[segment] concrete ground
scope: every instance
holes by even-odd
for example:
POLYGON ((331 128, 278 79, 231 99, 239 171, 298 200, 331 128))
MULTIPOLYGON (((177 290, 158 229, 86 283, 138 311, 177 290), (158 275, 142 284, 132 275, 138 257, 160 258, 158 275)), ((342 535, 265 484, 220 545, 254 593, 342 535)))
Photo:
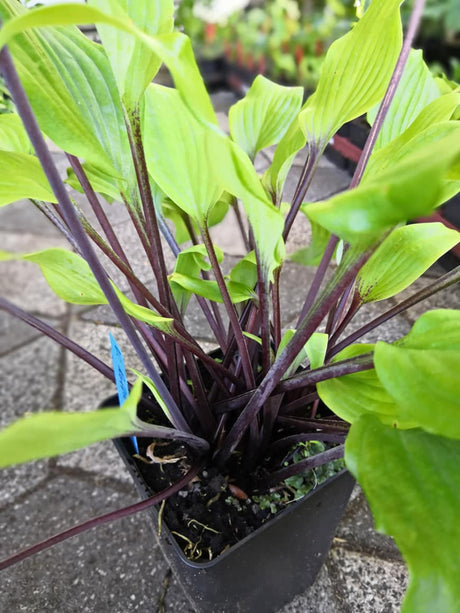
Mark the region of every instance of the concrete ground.
MULTIPOLYGON (((139 514, 70 539, 3 572, 1 576, 0 610, 11 613, 71 613, 192 612, 191 607, 162 558, 146 514, 139 514)), ((125 469, 109 441, 57 458, 3 470, 0 475, 0 558, 83 520, 135 502, 138 498, 125 469)), ((356 487, 325 564, 313 586, 282 609, 282 613, 389 613, 398 610, 407 584, 405 567, 392 540, 375 532, 372 519, 362 492, 356 487)), ((24 324, 0 311, 0 426, 25 413, 47 409, 70 410, 92 410, 106 397, 114 393, 114 386, 89 367, 24 324)), ((55 297, 33 264, 21 262, 1 263, 0 294, 49 322, 109 363, 109 331, 116 336, 130 365, 138 364, 109 310, 105 308, 77 308, 65 304, 55 297)), ((30 203, 22 202, 0 210, 0 239, 2 250, 29 252, 52 246, 66 246, 65 241, 30 203)), ((288 262, 283 275, 284 326, 293 324, 300 305, 297 293, 300 285, 308 286, 314 271, 288 262)), ((110 217, 140 276, 148 279, 148 269, 122 206, 115 204, 110 207, 110 217)), ((314 200, 344 189, 349 177, 324 159, 307 198, 314 200)), ((224 250, 230 263, 243 253, 231 220, 215 233, 215 241, 224 250)), ((416 307, 383 328, 383 339, 392 340, 404 335, 422 310, 416 307)), ((205 347, 212 347, 212 339, 197 309, 191 308, 189 326, 205 347)), ((460 307, 460 293, 457 287, 428 300, 428 308, 460 307)), ((309 227, 301 223, 289 245, 289 252, 305 245, 309 227)), ((371 315, 381 312, 383 307, 378 303, 361 312, 354 325, 371 315)), ((225 108, 229 100, 228 95, 215 96, 216 108, 225 108)), ((258 158, 258 168, 261 172, 269 163, 269 153, 258 158)), ((301 169, 301 156, 295 165, 289 191, 301 169)), ((428 276, 415 283, 418 289, 431 281, 428 276)), ((57 160, 62 167, 62 159, 56 154, 57 160)))

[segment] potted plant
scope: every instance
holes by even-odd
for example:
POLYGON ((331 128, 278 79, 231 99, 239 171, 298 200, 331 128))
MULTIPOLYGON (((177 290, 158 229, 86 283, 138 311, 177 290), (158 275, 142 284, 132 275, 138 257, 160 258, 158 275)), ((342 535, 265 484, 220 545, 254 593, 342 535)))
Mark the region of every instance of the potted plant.
MULTIPOLYGON (((78 304, 110 304, 145 369, 126 374, 117 344, 113 342, 113 369, 50 326, 1 297, 0 308, 33 325, 116 382, 121 407, 86 413, 41 413, 18 420, 0 433, 1 466, 64 453, 106 438, 122 439, 128 462, 137 472, 154 473, 160 487, 142 502, 75 528, 1 562, 2 569, 81 530, 161 503, 176 492, 204 491, 210 473, 214 489, 205 506, 209 510, 221 496, 228 507, 249 508, 264 522, 264 509, 277 511, 313 486, 305 501, 327 518, 339 514, 345 499, 335 489, 341 478, 345 497, 352 484, 346 473, 335 474, 317 489, 315 480, 336 473, 341 458, 367 494, 379 529, 393 536, 409 566, 411 580, 404 604, 405 611, 454 611, 458 600, 459 423, 457 370, 460 347, 460 313, 448 309, 425 312, 406 336, 394 343, 359 344, 362 334, 460 279, 458 267, 350 334, 345 328, 364 304, 398 295, 459 240, 459 233, 436 223, 405 226, 407 220, 434 210, 459 189, 460 148, 457 92, 435 93, 421 56, 417 56, 420 78, 398 89, 424 3, 417 1, 403 43, 398 0, 375 0, 350 32, 329 48, 316 92, 302 105, 302 88, 284 88, 258 76, 245 98, 229 111, 230 137, 220 131, 186 36, 172 32, 173 3, 91 1, 88 7, 70 4, 24 11, 16 0, 0 0, 0 67, 23 124, 12 113, 3 134, 1 194, 2 204, 28 197, 64 232, 73 250, 52 249, 20 255, 2 252, 2 259, 17 257, 38 264, 52 289, 64 300, 78 304), (321 202, 308 203, 308 189, 322 153, 340 126, 377 105, 381 104, 349 190, 321 202), (314 281, 306 291, 296 329, 283 332, 279 291, 286 241, 298 214, 307 215, 312 227, 312 243, 295 256, 299 262, 318 265, 314 281), (153 291, 135 275, 101 206, 98 195, 123 200, 156 279, 153 291), (226 275, 222 273, 220 252, 208 229, 232 208, 249 253, 226 275), (69 155, 69 184, 84 192, 102 228, 100 233, 73 203, 52 162, 42 133, 69 155), (206 354, 183 324, 190 298, 197 298, 219 346, 216 353, 206 354), (292 203, 283 203, 283 187, 295 154, 305 146, 308 156, 292 203), (127 280, 132 294, 123 293, 109 277, 93 244, 127 280), (96 22, 106 51, 66 24, 96 22), (261 178, 253 168, 257 151, 276 144, 273 162, 261 178), (176 88, 165 88, 150 82, 163 61, 171 73, 176 88), (167 274, 161 233, 175 259, 174 272, 167 274), (312 503, 313 496, 324 491, 325 501, 312 503), (166 220, 175 222, 175 235, 166 220)), ((210 566, 216 566, 244 547, 213 551, 211 524, 198 519, 201 540, 183 534, 190 525, 174 530, 192 559, 220 555, 210 566)), ((234 595, 232 603, 211 601, 215 610, 248 610, 249 595, 234 595)), ((260 532, 271 532, 273 523, 265 522, 260 532)), ((167 513, 166 507, 158 511, 159 523, 167 513)), ((212 606, 199 601, 199 611, 212 606)))

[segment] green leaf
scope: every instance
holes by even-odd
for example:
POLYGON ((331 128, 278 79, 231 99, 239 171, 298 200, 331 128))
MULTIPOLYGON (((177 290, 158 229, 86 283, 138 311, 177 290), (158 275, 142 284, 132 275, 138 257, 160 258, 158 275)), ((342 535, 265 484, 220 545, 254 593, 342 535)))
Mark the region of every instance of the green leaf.
POLYGON ((322 333, 314 333, 307 342, 305 346, 305 350, 309 360, 311 369, 315 369, 323 366, 327 350, 329 337, 328 334, 322 333))
POLYGON ((249 158, 238 145, 225 136, 210 130, 206 134, 207 153, 208 159, 213 161, 212 169, 215 174, 215 180, 228 192, 241 199, 248 217, 253 233, 263 272, 267 277, 271 277, 273 270, 279 266, 284 257, 284 244, 282 240, 284 221, 281 212, 271 203, 249 158))
POLYGON ((61 248, 52 248, 33 253, 22 255, 18 254, 18 259, 23 259, 39 265, 44 276, 51 289, 63 300, 72 304, 91 305, 108 304, 104 295, 85 260, 76 254, 61 248))
MULTIPOLYGON (((309 246, 298 250, 288 257, 289 259, 305 266, 317 266, 320 262, 326 247, 329 241, 330 235, 329 231, 313 221, 309 220, 311 228, 311 240, 309 246)), ((308 205, 303 204, 301 210, 308 218, 308 205)))
POLYGON ((272 162, 270 166, 264 174, 262 178, 262 183, 278 207, 281 203, 284 187, 287 176, 297 153, 306 145, 306 137, 301 130, 298 116, 293 121, 285 134, 276 148, 272 162))
POLYGON ((135 431, 136 408, 142 394, 142 384, 139 380, 133 387, 128 398, 120 408, 107 409, 85 413, 45 412, 24 417, 15 422, 0 432, 0 467, 22 463, 42 458, 51 457, 76 450, 100 441, 126 435, 135 431))
POLYGON ((299 111, 302 103, 303 89, 299 87, 284 87, 274 83, 259 74, 255 79, 245 97, 230 108, 229 115, 229 124, 231 136, 249 156, 253 160, 257 152, 267 147, 278 143, 299 111))
MULTIPOLYGON (((397 423, 401 427, 412 427, 412 423, 401 424, 397 419, 398 408, 392 397, 387 392, 377 376, 376 371, 373 369, 323 381, 317 384, 318 393, 322 401, 337 415, 348 422, 353 423, 363 415, 369 413, 377 415, 382 422, 393 425, 397 423)), ((348 347, 333 358, 333 362, 362 355, 374 349, 374 345, 364 344, 356 344, 348 347)))
MULTIPOLYGON (((202 270, 209 271, 212 267, 208 259, 208 255, 204 245, 195 245, 180 252, 177 258, 174 270, 174 273, 181 274, 191 278, 198 278, 202 270)), ((184 313, 192 293, 177 283, 170 278, 170 284, 172 289, 173 295, 181 313, 184 313)), ((223 259, 223 254, 221 250, 216 247, 216 253, 219 264, 223 259)))
POLYGON ((460 241, 460 233, 455 230, 449 229, 441 223, 423 223, 401 227, 393 230, 373 254, 357 275, 356 288, 363 303, 371 302, 385 299, 395 295, 407 287, 425 272, 437 259, 460 241))
POLYGON ((229 275, 230 281, 242 284, 248 287, 254 287, 257 282, 257 264, 255 252, 251 251, 245 256, 234 266, 229 275))
POLYGON ((444 122, 450 125, 436 141, 431 140, 425 145, 407 155, 389 168, 350 191, 337 195, 326 201, 307 205, 307 211, 310 218, 341 238, 352 244, 361 241, 373 242, 385 230, 398 224, 431 212, 439 203, 445 193, 446 178, 450 169, 454 167, 460 156, 460 124, 456 122, 444 122))
POLYGON ((372 2, 362 18, 349 33, 334 42, 327 52, 322 68, 317 90, 308 100, 299 118, 302 129, 308 141, 324 145, 346 121, 350 121, 366 112, 381 100, 387 88, 399 54, 402 42, 402 32, 399 10, 400 0, 385 0, 380 2, 372 2))
MULTIPOLYGON (((318 368, 323 365, 327 349, 328 335, 321 333, 313 333, 312 335, 303 348, 296 357, 285 373, 283 379, 287 378, 296 373, 302 362, 307 359, 310 361, 311 369, 318 368)), ((289 328, 283 335, 277 352, 276 357, 280 355, 295 334, 295 330, 289 328)))
POLYGON ((460 561, 459 557, 460 533, 458 518, 460 511, 460 444, 456 441, 429 434, 419 429, 400 431, 384 425, 371 416, 364 416, 351 426, 345 446, 345 462, 362 487, 370 504, 375 520, 376 528, 394 538, 406 561, 410 575, 410 584, 401 610, 406 613, 419 613, 448 612, 457 610, 460 599, 460 561))
POLYGON ((10 151, 0 151, 0 166, 2 170, 0 178, 0 206, 5 205, 24 198, 29 198, 56 203, 56 199, 45 175, 39 163, 38 159, 34 156, 23 153, 17 153, 10 151))
POLYGON ((147 89, 145 96, 144 123, 144 133, 145 151, 149 173, 162 190, 184 211, 193 218, 200 227, 204 227, 206 218, 210 210, 222 194, 223 186, 216 182, 212 166, 215 161, 206 156, 206 134, 210 129, 198 122, 189 111, 176 90, 158 85, 152 84, 147 89))
MULTIPOLYGON (((218 286, 217 282, 209 280, 205 280, 189 276, 175 272, 168 276, 172 288, 176 284, 187 292, 201 296, 215 302, 222 303, 223 299, 218 286)), ((256 298, 256 295, 253 289, 239 283, 228 281, 226 285, 233 304, 256 298)))
POLYGON ((450 120, 455 110, 460 104, 460 93, 450 93, 440 97, 429 104, 425 107, 407 129, 400 135, 385 146, 378 150, 374 150, 365 171, 363 179, 364 182, 371 177, 384 171, 388 167, 394 164, 395 160, 400 159, 407 153, 409 147, 412 152, 418 147, 420 143, 427 142, 430 136, 434 139, 439 136, 439 128, 435 125, 450 120), (410 145, 411 141, 416 138, 421 140, 414 140, 414 143, 410 145))
MULTIPOLYGON (((42 273, 52 290, 63 300, 71 304, 92 305, 108 304, 106 297, 100 288, 87 262, 77 254, 61 248, 52 248, 30 254, 14 254, 0 251, 0 259, 21 259, 32 262, 40 266, 42 273)), ((112 283, 112 285, 125 312, 131 316, 152 326, 172 336, 176 336, 172 319, 159 316, 148 308, 135 304, 129 299, 112 283)))
MULTIPOLYGON (((45 28, 20 34, 9 45, 22 82, 40 126, 47 136, 61 148, 99 167, 107 172, 126 175, 131 166, 129 145, 124 125, 123 114, 115 80, 107 56, 100 46, 93 43, 75 27, 60 28, 45 28)), ((0 32, 0 38, 8 37, 8 33, 21 32, 23 28, 56 23, 77 23, 85 18, 81 11, 91 11, 90 7, 70 5, 39 8, 25 12, 18 3, 11 0, 3 0, 0 9, 1 16, 6 19, 16 14, 20 16, 6 22, 0 32), (63 19, 52 19, 54 15, 62 15, 63 19)))
POLYGON ((24 127, 20 118, 16 113, 5 113, 0 115, 0 151, 9 151, 17 153, 29 154, 33 154, 33 149, 24 127))
MULTIPOLYGON (((427 105, 440 96, 440 91, 428 67, 424 62, 422 50, 411 50, 406 66, 392 102, 374 147, 375 151, 385 146, 405 131, 427 105)), ((380 106, 376 106, 368 112, 367 118, 372 126, 380 106)))
POLYGON ((410 421, 429 432, 452 438, 460 438, 460 400, 458 376, 458 366, 460 362, 460 311, 452 310, 437 310, 427 312, 419 318, 408 335, 396 344, 392 345, 381 342, 376 344, 374 361, 377 375, 388 393, 399 407, 398 414, 401 419, 410 421))
MULTIPOLYGON (((121 201, 122 199, 120 191, 125 191, 127 186, 123 176, 119 175, 117 176, 113 173, 109 175, 102 170, 90 164, 83 163, 82 166, 91 186, 95 192, 103 196, 109 202, 114 200, 121 201)), ((83 189, 80 183, 72 169, 68 167, 67 172, 67 178, 66 183, 78 192, 83 193, 83 189)))
MULTIPOLYGON (((116 79, 121 97, 127 109, 131 110, 136 107, 147 86, 151 82, 161 65, 161 61, 152 50, 148 50, 142 42, 128 33, 101 23, 98 27, 102 42, 107 53, 116 79)), ((164 0, 152 2, 147 0, 90 0, 89 4, 109 14, 123 19, 127 16, 131 19, 134 25, 147 34, 154 35, 170 33, 173 29, 174 0, 164 0)))
MULTIPOLYGON (((217 127, 217 120, 210 99, 196 63, 190 41, 185 35, 178 33, 164 34, 152 37, 133 25, 129 17, 119 18, 107 14, 94 8, 78 4, 68 4, 37 8, 32 11, 21 14, 4 25, 0 32, 0 48, 12 38, 26 29, 51 25, 88 24, 107 24, 131 34, 141 41, 165 63, 172 75, 177 88, 180 92, 184 102, 192 113, 198 120, 217 127)), ((11 0, 1 0, 9 5, 9 9, 6 13, 6 18, 16 13, 17 5, 11 0)))

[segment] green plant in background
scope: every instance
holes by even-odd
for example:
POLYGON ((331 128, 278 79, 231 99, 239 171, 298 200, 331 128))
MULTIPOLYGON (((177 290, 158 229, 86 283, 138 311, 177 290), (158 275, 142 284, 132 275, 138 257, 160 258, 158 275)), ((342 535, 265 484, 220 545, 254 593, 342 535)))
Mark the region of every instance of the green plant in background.
MULTIPOLYGON (((416 0, 403 45, 399 0, 374 0, 350 32, 329 46, 317 89, 302 106, 303 89, 282 87, 259 75, 244 98, 230 109, 230 137, 219 130, 211 102, 198 71, 188 36, 173 31, 173 1, 90 0, 89 6, 67 5, 25 11, 16 0, 0 0, 0 66, 19 113, 0 116, 0 205, 27 197, 64 232, 73 250, 52 249, 26 254, 1 253, 1 259, 22 259, 37 264, 56 295, 73 304, 109 304, 142 363, 144 372, 132 375, 129 395, 119 408, 83 413, 44 412, 20 419, 0 432, 0 466, 56 455, 102 440, 126 435, 179 441, 193 451, 195 462, 178 482, 146 501, 74 528, 71 534, 154 505, 187 484, 206 465, 215 467, 262 496, 281 483, 300 491, 306 489, 305 470, 331 471, 330 463, 343 458, 369 499, 378 529, 393 536, 408 564, 411 579, 403 608, 407 611, 454 611, 459 601, 460 419, 457 369, 460 355, 460 312, 446 309, 425 312, 406 336, 394 342, 356 343, 365 333, 460 279, 459 267, 350 333, 346 327, 364 305, 399 295, 459 240, 459 233, 436 223, 405 225, 406 221, 431 212, 460 190, 460 93, 434 80, 419 53, 409 51, 424 3, 416 0), (308 203, 308 189, 327 143, 344 123, 367 112, 372 129, 349 190, 320 202, 308 203), (311 287, 298 289, 304 303, 295 329, 283 333, 279 291, 287 239, 299 213, 309 217, 313 241, 300 256, 304 264, 318 266, 311 287), (136 276, 96 194, 124 202, 156 281, 152 288, 136 276), (239 226, 248 252, 226 277, 221 271, 222 253, 211 240, 209 228, 227 212, 247 217, 239 226), (48 151, 42 133, 68 154, 70 183, 84 192, 103 229, 98 232, 71 200, 48 151), (221 350, 218 357, 206 354, 183 323, 190 299, 197 299, 221 350), (283 201, 284 185, 296 153, 305 147, 306 162, 291 203, 283 201), (144 383, 155 398, 156 423, 146 423, 136 414, 144 383), (128 282, 134 299, 128 298, 108 276, 99 253, 108 257, 128 282), (259 150, 276 145, 272 164, 260 178, 252 165, 259 150), (72 23, 97 23, 103 46, 88 41, 72 23), (176 87, 167 89, 151 82, 163 61, 171 73, 176 87), (174 272, 167 273, 160 233, 176 261, 174 272), (165 221, 165 215, 179 222, 175 236, 165 221), (295 461, 284 462, 295 443, 295 461), (222 306, 230 324, 223 325, 222 306), (189 237, 193 246, 178 244, 189 237)), ((33 325, 114 381, 114 371, 72 340, 2 297, 0 308, 33 325)), ((2 569, 50 545, 45 541, 0 563, 2 569)))

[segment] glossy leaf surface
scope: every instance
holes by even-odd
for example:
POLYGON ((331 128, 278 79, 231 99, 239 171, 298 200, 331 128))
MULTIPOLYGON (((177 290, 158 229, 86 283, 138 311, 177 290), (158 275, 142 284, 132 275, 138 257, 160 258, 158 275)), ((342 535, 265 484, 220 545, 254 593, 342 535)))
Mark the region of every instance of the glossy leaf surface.
POLYGON ((351 426, 345 446, 345 460, 349 469, 361 485, 371 506, 377 530, 393 537, 401 551, 409 568, 410 578, 408 590, 402 608, 403 613, 431 613, 435 611, 455 611, 460 600, 460 585, 458 579, 460 572, 459 547, 460 543, 460 529, 458 519, 460 508, 460 443, 416 429, 402 431, 383 425, 376 417, 364 416, 351 426))

